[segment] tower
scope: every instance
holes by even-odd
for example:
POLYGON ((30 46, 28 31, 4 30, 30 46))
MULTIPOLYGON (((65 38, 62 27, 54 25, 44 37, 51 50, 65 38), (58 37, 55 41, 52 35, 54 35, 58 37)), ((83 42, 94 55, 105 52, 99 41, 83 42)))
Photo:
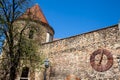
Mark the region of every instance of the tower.
POLYGON ((37 4, 32 7, 27 9, 25 13, 17 20, 19 25, 20 22, 20 24, 24 24, 24 23, 28 21, 26 20, 29 20, 29 24, 32 26, 36 27, 36 32, 35 30, 36 33, 35 34, 31 33, 32 37, 30 37, 36 40, 41 43, 50 42, 53 40, 54 32, 53 28, 50 26, 43 13, 38 4, 37 4))

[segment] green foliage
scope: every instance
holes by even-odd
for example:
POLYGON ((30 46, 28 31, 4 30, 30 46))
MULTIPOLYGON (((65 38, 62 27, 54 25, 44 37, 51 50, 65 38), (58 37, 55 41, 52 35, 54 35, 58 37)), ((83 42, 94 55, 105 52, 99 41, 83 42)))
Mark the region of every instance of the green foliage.
POLYGON ((34 69, 38 69, 41 70, 42 69, 42 65, 44 64, 45 55, 41 52, 38 53, 37 50, 38 52, 38 46, 39 46, 41 45, 37 45, 39 44, 34 40, 28 38, 27 39, 25 35, 23 38, 22 36, 21 47, 20 45, 21 55, 21 60, 23 61, 22 64, 23 65, 29 65, 29 67, 31 67, 34 71, 34 69))
POLYGON ((22 54, 22 56, 26 56, 26 57, 30 56, 34 56, 34 55, 36 52, 37 48, 35 42, 33 40, 27 39, 24 37, 22 37, 21 46, 20 46, 22 54))

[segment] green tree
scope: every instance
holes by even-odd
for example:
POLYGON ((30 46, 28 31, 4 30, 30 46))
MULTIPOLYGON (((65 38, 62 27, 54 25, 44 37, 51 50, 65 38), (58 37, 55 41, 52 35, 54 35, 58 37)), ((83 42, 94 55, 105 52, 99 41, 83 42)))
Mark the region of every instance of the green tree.
MULTIPOLYGON (((22 26, 20 30, 16 29, 19 28, 15 26, 15 24, 17 20, 24 12, 30 5, 31 7, 30 3, 33 3, 29 0, 0 0, 0 28, 3 32, 5 36, 6 40, 5 39, 5 43, 3 47, 3 52, 5 53, 5 57, 8 59, 4 59, 3 67, 5 70, 3 78, 0 79, 3 80, 15 80, 17 68, 19 64, 22 57, 25 56, 29 56, 29 57, 31 60, 30 56, 33 56, 36 50, 35 43, 34 41, 30 40, 27 38, 25 38, 25 34, 24 34, 26 30, 29 30, 31 33, 30 29, 31 31, 31 26, 29 24, 30 20, 29 17, 26 21, 24 26, 22 26), (10 65, 6 67, 5 66, 5 65, 10 65)), ((31 35, 30 33, 31 37, 28 38, 32 38, 32 33, 31 35)), ((18 25, 17 25, 17 26, 21 27, 18 25)))

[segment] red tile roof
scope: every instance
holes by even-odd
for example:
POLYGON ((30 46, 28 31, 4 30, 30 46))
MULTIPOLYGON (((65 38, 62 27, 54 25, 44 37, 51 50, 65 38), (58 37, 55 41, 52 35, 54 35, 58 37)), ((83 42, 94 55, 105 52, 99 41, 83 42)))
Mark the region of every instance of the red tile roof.
POLYGON ((36 4, 36 5, 28 9, 27 10, 21 17, 22 18, 28 18, 28 17, 34 20, 40 20, 40 21, 48 24, 48 23, 43 13, 38 4, 36 4))

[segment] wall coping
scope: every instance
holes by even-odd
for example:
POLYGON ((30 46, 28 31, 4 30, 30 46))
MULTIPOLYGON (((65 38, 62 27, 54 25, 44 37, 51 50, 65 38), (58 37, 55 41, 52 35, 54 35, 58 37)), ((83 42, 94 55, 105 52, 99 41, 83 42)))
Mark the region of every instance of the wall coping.
POLYGON ((118 26, 118 24, 116 24, 114 25, 102 28, 95 30, 87 32, 80 34, 68 37, 56 40, 51 42, 44 43, 41 45, 44 45, 52 43, 59 41, 62 41, 63 40, 72 38, 83 35, 88 34, 99 31, 104 30, 110 28, 112 28, 118 26))

